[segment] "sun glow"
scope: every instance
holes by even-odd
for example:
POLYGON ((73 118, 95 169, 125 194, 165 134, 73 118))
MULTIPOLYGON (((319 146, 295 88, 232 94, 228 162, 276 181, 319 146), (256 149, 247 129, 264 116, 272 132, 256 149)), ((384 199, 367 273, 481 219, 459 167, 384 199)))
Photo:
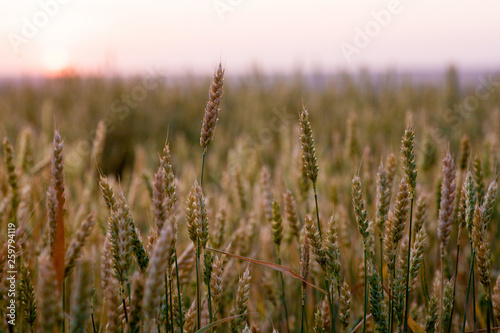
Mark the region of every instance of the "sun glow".
POLYGON ((67 52, 65 48, 60 46, 48 46, 43 53, 43 63, 46 70, 50 72, 59 72, 67 68, 68 64, 68 57, 67 52))

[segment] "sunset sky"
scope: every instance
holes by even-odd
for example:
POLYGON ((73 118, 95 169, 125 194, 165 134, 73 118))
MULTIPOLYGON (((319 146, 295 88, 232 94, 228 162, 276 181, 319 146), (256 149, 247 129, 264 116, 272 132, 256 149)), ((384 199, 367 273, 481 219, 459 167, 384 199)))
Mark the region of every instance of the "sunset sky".
POLYGON ((246 73, 256 66, 268 72, 286 73, 298 69, 308 72, 319 71, 356 70, 364 66, 374 70, 439 70, 453 62, 461 69, 481 70, 500 69, 500 1, 442 0, 335 1, 257 0, 121 1, 73 0, 0 0, 0 77, 52 74, 68 67, 89 74, 140 74, 152 69, 177 74, 187 71, 194 73, 209 73, 220 58, 233 73, 246 73))

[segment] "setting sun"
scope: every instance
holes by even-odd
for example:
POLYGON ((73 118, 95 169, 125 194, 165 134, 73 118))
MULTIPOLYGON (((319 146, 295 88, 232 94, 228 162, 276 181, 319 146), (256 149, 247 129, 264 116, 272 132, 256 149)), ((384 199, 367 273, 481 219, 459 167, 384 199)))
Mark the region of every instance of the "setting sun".
POLYGON ((67 52, 65 48, 60 46, 51 46, 46 48, 43 54, 43 60, 44 68, 51 72, 57 72, 62 70, 66 68, 68 64, 68 59, 67 52))

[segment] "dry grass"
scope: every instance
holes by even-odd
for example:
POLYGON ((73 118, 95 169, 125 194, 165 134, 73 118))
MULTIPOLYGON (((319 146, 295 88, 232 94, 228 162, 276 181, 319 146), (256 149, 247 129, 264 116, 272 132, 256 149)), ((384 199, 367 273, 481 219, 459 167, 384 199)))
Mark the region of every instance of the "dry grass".
MULTIPOLYGON (((166 97, 154 90, 141 106, 145 113, 134 110, 123 120, 72 111, 72 103, 100 108, 111 104, 118 87, 112 82, 97 95, 103 81, 90 82, 81 97, 72 97, 69 88, 78 92, 79 82, 68 80, 30 90, 24 86, 0 89, 8 136, 19 135, 17 141, 3 140, 4 162, 0 166, 0 230, 15 226, 15 252, 0 248, 0 313, 4 319, 9 304, 7 262, 15 254, 18 283, 16 332, 100 332, 194 332, 220 320, 210 331, 227 332, 317 332, 386 331, 442 332, 492 328, 500 325, 499 225, 497 172, 500 134, 499 92, 493 92, 466 121, 455 124, 446 120, 446 87, 413 84, 393 87, 386 83, 358 88, 348 78, 313 89, 301 80, 291 83, 252 78, 236 85, 219 64, 210 85, 208 102, 202 111, 209 82, 165 84, 166 97), (82 145, 67 118, 78 117, 83 127, 96 129, 82 145), (34 109, 44 111, 32 127, 34 109), (18 96, 31 94, 31 106, 18 96), (11 110, 19 104, 19 114, 15 119, 11 110), (51 127, 55 112, 59 131, 51 127), (60 113, 59 105, 66 107, 67 116, 60 113), (421 110, 409 116, 406 109, 421 110)), ((0 325, 0 332, 9 330, 5 319, 0 325)), ((7 244, 7 233, 2 233, 0 243, 7 244)))

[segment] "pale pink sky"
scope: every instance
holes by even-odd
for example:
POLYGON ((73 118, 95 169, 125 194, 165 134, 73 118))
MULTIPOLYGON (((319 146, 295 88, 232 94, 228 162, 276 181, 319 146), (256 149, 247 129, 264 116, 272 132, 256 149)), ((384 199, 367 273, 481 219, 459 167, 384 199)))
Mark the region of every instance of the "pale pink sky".
POLYGON ((144 73, 149 69, 178 74, 188 70, 195 73, 210 73, 220 58, 232 73, 246 73, 256 64, 263 70, 274 72, 289 72, 299 68, 306 72, 317 70, 333 71, 345 69, 356 70, 363 66, 376 70, 394 69, 403 70, 440 69, 453 62, 462 69, 498 69, 500 65, 500 1, 442 0, 375 0, 371 1, 323 0, 187 0, 142 1, 68 0, 0 0, 0 76, 34 75, 45 74, 69 65, 84 73, 108 73, 121 74, 144 73), (373 12, 391 14, 378 24, 373 12), (352 51, 348 61, 341 49, 342 45, 352 51), (361 37, 359 31, 371 35, 361 37))

